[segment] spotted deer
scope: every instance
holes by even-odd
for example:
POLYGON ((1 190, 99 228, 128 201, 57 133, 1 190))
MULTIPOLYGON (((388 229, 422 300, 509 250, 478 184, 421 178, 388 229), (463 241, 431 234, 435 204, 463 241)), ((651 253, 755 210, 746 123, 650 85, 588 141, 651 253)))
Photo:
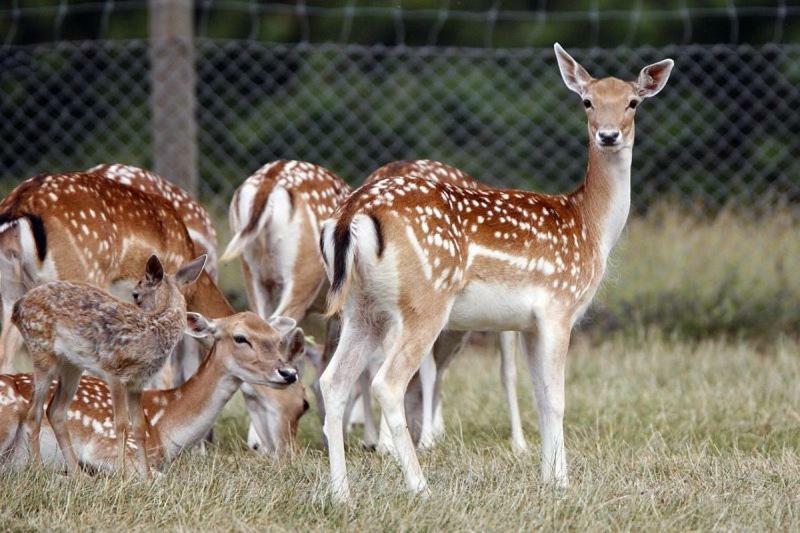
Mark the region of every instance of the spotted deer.
POLYGON ((195 282, 202 272, 207 256, 202 256, 184 265, 173 275, 165 274, 160 261, 154 254, 147 262, 145 273, 148 287, 152 289, 153 311, 146 311, 135 305, 118 299, 93 285, 54 281, 33 288, 14 304, 11 319, 21 333, 33 362, 34 392, 26 418, 26 429, 34 462, 41 462, 39 439, 44 402, 51 383, 55 379, 57 383, 53 398, 48 405, 47 417, 70 472, 76 471, 79 467, 66 422, 68 409, 84 370, 101 377, 109 384, 113 400, 114 420, 120 466, 124 463, 129 423, 131 423, 137 470, 144 476, 151 477, 144 446, 145 426, 141 403, 141 394, 148 380, 160 369, 186 331, 186 302, 180 287, 195 282))
MULTIPOLYGON (((87 172, 39 175, 28 179, 12 191, 0 204, 0 264, 3 310, 3 343, 2 368, 8 371, 20 341, 9 321, 12 304, 28 290, 47 281, 61 280, 91 283, 120 297, 129 297, 132 286, 138 279, 148 257, 153 253, 158 254, 167 270, 174 271, 183 263, 196 256, 195 247, 180 216, 168 200, 87 172)), ((213 318, 232 314, 233 310, 209 275, 203 274, 197 283, 187 288, 186 296, 189 309, 213 318)), ((178 361, 173 374, 178 377, 183 371, 182 361, 178 361)))
MULTIPOLYGON (((410 382, 405 402, 407 422, 413 439, 419 449, 429 449, 444 436, 444 421, 442 413, 441 393, 442 377, 454 356, 465 342, 468 332, 450 331, 441 335, 434 344, 432 351, 421 362, 419 371, 410 382)), ((489 187, 459 169, 435 160, 394 161, 381 167, 366 177, 365 185, 387 178, 402 176, 426 178, 470 189, 483 189, 489 187)), ((516 389, 516 349, 518 342, 515 332, 500 332, 499 345, 501 356, 501 380, 506 396, 510 419, 512 449, 517 452, 525 451, 527 447, 522 428, 516 389)), ((382 417, 377 449, 382 453, 395 454, 390 433, 382 417)), ((361 390, 368 391, 369 384, 363 380, 361 390)), ((366 423, 365 434, 369 434, 371 430, 366 423)))
MULTIPOLYGON (((3 333, 3 354, 0 358, 0 368, 9 373, 13 357, 22 342, 10 319, 13 302, 37 285, 56 280, 91 283, 121 298, 130 298, 149 256, 156 252, 167 271, 175 271, 183 263, 195 257, 195 247, 182 219, 170 201, 88 171, 36 176, 21 183, 0 204, 0 269, 2 273, 3 333)), ((251 418, 264 434, 274 425, 294 425, 303 411, 304 391, 298 383, 281 391, 260 387, 243 387, 251 418), (278 412, 281 418, 276 422, 270 414, 278 412), (253 411, 260 405, 271 407, 253 411)), ((197 282, 184 289, 188 309, 211 319, 232 315, 234 310, 207 272, 203 272, 197 282)), ((189 374, 186 359, 177 359, 174 365, 165 365, 165 370, 171 370, 162 382, 173 385, 189 374)), ((281 448, 291 448, 293 442, 281 442, 281 448)))
POLYGON ((217 257, 217 237, 215 229, 208 211, 185 191, 174 184, 151 171, 130 165, 120 164, 101 164, 91 168, 87 172, 99 174, 107 178, 122 184, 130 186, 143 192, 161 197, 170 203, 184 223, 191 239, 195 246, 195 255, 206 254, 208 258, 205 269, 216 282, 218 274, 217 257))
POLYGON ((595 79, 556 43, 555 50, 563 80, 569 89, 579 94, 587 115, 589 161, 584 182, 570 194, 550 195, 507 189, 470 189, 422 177, 396 176, 365 185, 353 193, 321 230, 322 251, 331 285, 328 312, 341 314, 342 328, 339 344, 320 381, 326 412, 324 430, 328 440, 332 496, 337 502, 350 499, 341 424, 349 392, 373 352, 385 346, 385 359, 371 385, 388 425, 408 490, 425 495, 430 493, 407 428, 402 401, 409 381, 442 330, 522 331, 538 407, 541 438, 541 470, 543 481, 562 487, 568 484, 563 432, 565 362, 572 326, 588 307, 602 279, 608 255, 624 227, 630 204, 630 184, 635 110, 643 99, 654 96, 664 87, 674 63, 669 59, 644 67, 635 81, 627 82, 613 77, 595 79))
MULTIPOLYGON (((195 375, 179 387, 169 390, 145 390, 142 394, 142 404, 145 423, 145 450, 149 464, 159 467, 172 460, 184 450, 196 444, 210 431, 223 408, 243 383, 282 389, 295 381, 297 376, 293 362, 302 357, 304 342, 302 330, 295 328, 292 319, 278 318, 266 323, 253 313, 245 312, 215 320, 193 313, 187 313, 188 333, 193 336, 213 339, 210 351, 195 375)), ((112 471, 118 467, 112 393, 107 384, 98 377, 81 376, 75 396, 65 416, 73 449, 82 467, 96 471, 112 471)), ((23 441, 24 422, 34 388, 31 374, 0 375, 0 462, 22 465, 27 461, 30 451, 23 441)), ((44 424, 40 444, 43 457, 48 464, 65 466, 51 425, 44 424)), ((136 443, 128 438, 125 450, 127 463, 135 461, 136 443)), ((47 394, 47 401, 53 402, 57 385, 52 383, 47 394)))

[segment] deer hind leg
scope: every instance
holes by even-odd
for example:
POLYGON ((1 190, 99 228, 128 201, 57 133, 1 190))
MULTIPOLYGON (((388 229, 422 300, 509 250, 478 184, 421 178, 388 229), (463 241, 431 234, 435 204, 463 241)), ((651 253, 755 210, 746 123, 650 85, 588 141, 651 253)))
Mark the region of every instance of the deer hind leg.
POLYGON ((404 475, 407 489, 415 493, 429 494, 427 483, 421 469, 407 425, 404 406, 404 397, 408 384, 425 356, 431 350, 436 339, 445 323, 450 305, 436 304, 426 306, 429 313, 423 316, 413 315, 405 319, 391 343, 391 347, 387 352, 385 360, 373 381, 373 391, 379 403, 392 437, 398 460, 404 475))
POLYGON ((431 350, 424 356, 418 371, 419 375, 422 397, 422 418, 420 434, 418 441, 417 448, 421 450, 428 450, 433 448, 435 444, 435 439, 433 429, 434 399, 437 376, 437 367, 431 350))
POLYGON ((146 442, 147 425, 145 420, 141 402, 142 394, 141 390, 127 390, 127 403, 132 423, 132 434, 134 442, 137 467, 138 472, 146 479, 151 479, 152 477, 148 460, 146 442))
POLYGON ((447 369, 457 353, 459 353, 469 336, 469 331, 443 331, 439 336, 432 350, 434 360, 437 370, 433 393, 432 410, 432 431, 434 442, 438 442, 444 438, 445 434, 445 427, 442 409, 442 393, 443 379, 447 369))
POLYGON ((73 446, 67 422, 67 412, 78 388, 81 376, 83 372, 80 368, 64 362, 61 367, 59 380, 47 410, 47 417, 66 462, 68 473, 76 473, 80 467, 73 446))
POLYGON ((538 410, 541 439, 541 473, 544 483, 552 483, 561 488, 568 487, 568 479, 564 444, 563 423, 565 404, 564 388, 565 382, 565 364, 570 335, 570 324, 552 318, 550 320, 540 320, 536 334, 524 332, 523 337, 538 410))
POLYGON ((127 391, 125 385, 117 378, 108 376, 108 384, 111 395, 114 417, 114 424, 117 442, 116 465, 116 469, 124 474, 126 467, 127 444, 129 429, 129 420, 127 400, 127 391))
POLYGON ((366 366, 370 355, 377 349, 379 343, 376 328, 368 323, 354 312, 345 310, 346 316, 343 317, 341 337, 336 350, 327 367, 320 378, 320 386, 325 408, 325 418, 323 430, 327 440, 330 464, 332 497, 336 501, 343 502, 349 500, 349 490, 346 467, 344 445, 344 416, 348 400, 354 384, 366 366))
POLYGON ((372 450, 376 449, 378 438, 378 432, 374 416, 372 404, 371 385, 372 375, 368 368, 365 368, 360 377, 361 400, 362 404, 364 421, 364 433, 363 440, 365 448, 372 450))
POLYGON ((506 331, 499 334, 501 358, 501 379, 505 394, 509 412, 511 431, 511 448, 516 453, 521 453, 527 449, 527 445, 522 428, 516 387, 517 385, 516 352, 519 341, 518 332, 506 331))
POLYGON ((37 353, 32 353, 34 364, 34 382, 33 393, 26 418, 25 425, 30 452, 30 461, 36 464, 41 464, 40 436, 41 428, 41 420, 44 413, 44 406, 52 381, 59 373, 59 365, 48 355, 37 353), (42 359, 53 361, 52 365, 43 364, 42 359))

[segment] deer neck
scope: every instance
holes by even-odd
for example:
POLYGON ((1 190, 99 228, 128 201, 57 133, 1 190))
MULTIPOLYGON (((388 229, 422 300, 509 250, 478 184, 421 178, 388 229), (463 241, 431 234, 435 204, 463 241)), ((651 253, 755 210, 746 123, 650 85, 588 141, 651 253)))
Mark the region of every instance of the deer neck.
POLYGON ((242 381, 229 373, 222 358, 217 356, 216 346, 212 346, 209 354, 201 364, 197 372, 184 384, 174 389, 155 393, 160 399, 153 398, 156 411, 150 414, 150 419, 160 436, 166 458, 173 458, 184 449, 198 442, 208 434, 222 410, 238 389, 242 381), (160 418, 158 408, 159 402, 163 411, 160 418))
POLYGON ((229 316, 234 314, 234 310, 220 289, 207 273, 204 271, 198 279, 191 294, 187 300, 187 306, 190 311, 201 313, 208 318, 220 318, 229 316))
POLYGON ((591 139, 589 145, 589 157, 585 182, 576 192, 586 225, 591 237, 597 242, 604 262, 606 261, 611 250, 618 240, 626 222, 630 208, 630 188, 632 157, 632 147, 625 147, 613 152, 600 150, 591 139))

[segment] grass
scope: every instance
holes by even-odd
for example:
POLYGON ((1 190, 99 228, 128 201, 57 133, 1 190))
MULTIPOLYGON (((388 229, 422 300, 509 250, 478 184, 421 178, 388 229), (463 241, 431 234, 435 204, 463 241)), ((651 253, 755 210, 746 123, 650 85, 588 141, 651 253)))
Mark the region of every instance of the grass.
POLYGON ((357 434, 349 438, 348 463, 356 504, 350 508, 333 507, 327 500, 327 458, 321 446, 319 422, 313 412, 303 419, 300 436, 307 449, 291 464, 275 464, 246 450, 242 440, 247 420, 239 398, 225 412, 218 425, 219 444, 205 456, 189 452, 168 469, 164 477, 152 483, 109 477, 72 479, 41 470, 0 471, 0 528, 4 530, 49 529, 266 529, 445 530, 567 529, 618 530, 799 529, 800 521, 800 344, 784 336, 767 343, 736 340, 674 341, 662 335, 641 333, 637 337, 614 335, 597 344, 584 336, 576 338, 570 354, 567 387, 566 437, 572 484, 565 492, 555 492, 539 483, 536 417, 524 372, 521 377, 523 416, 532 451, 517 458, 507 443, 508 423, 499 381, 499 361, 489 352, 473 349, 456 360, 446 381, 445 415, 448 425, 446 441, 420 458, 434 494, 427 502, 403 494, 400 472, 392 461, 360 449, 357 434))

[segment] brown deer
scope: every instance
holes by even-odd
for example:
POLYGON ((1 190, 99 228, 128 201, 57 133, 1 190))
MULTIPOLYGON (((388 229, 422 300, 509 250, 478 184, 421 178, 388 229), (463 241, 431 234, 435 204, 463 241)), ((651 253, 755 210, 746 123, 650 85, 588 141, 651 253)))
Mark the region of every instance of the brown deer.
MULTIPOLYGON (((195 248, 182 219, 170 201, 88 171, 36 176, 20 184, 0 204, 0 271, 2 275, 3 327, 4 347, 1 368, 8 372, 21 340, 10 320, 12 304, 28 290, 47 281, 60 280, 90 283, 123 298, 129 298, 149 256, 156 252, 167 271, 172 271, 195 256, 195 248)), ((188 310, 198 312, 210 319, 232 315, 235 311, 209 275, 204 271, 196 283, 184 288, 188 310)), ((279 415, 288 419, 280 424, 294 424, 302 410, 304 395, 301 383, 281 391, 263 388, 257 392, 250 388, 243 389, 246 395, 263 394, 267 398, 255 398, 249 407, 257 407, 260 401, 287 406, 279 415)), ((188 376, 187 360, 178 358, 174 365, 164 365, 171 373, 163 381, 169 383, 184 381, 179 376, 188 376)), ((273 423, 269 411, 250 411, 251 418, 263 427, 273 423)))
POLYGON ((150 472, 144 446, 145 426, 141 403, 141 393, 148 380, 158 371, 184 334, 186 327, 186 303, 180 287, 195 282, 203 270, 206 256, 193 260, 179 269, 174 276, 166 274, 157 256, 153 255, 147 262, 145 273, 146 286, 150 293, 153 311, 146 311, 133 304, 118 299, 93 285, 54 281, 33 288, 14 304, 12 320, 23 336, 33 363, 34 373, 34 393, 25 422, 34 462, 41 462, 39 439, 44 400, 54 378, 57 382, 53 400, 48 404, 47 417, 71 473, 79 468, 66 423, 68 409, 84 370, 101 377, 109 384, 113 401, 115 430, 117 434, 118 459, 123 465, 130 417, 137 460, 136 467, 143 476, 150 477, 150 472))
POLYGON ((509 189, 470 189, 422 177, 395 176, 366 185, 352 194, 321 230, 322 251, 331 285, 328 312, 341 314, 342 328, 339 344, 319 382, 326 407, 324 430, 328 440, 332 495, 338 502, 349 498, 342 425, 348 394, 373 352, 386 346, 386 357, 371 385, 391 433, 408 490, 428 495, 429 491, 406 425, 403 400, 408 383, 442 329, 522 332, 538 406, 542 442, 541 467, 543 481, 561 486, 568 484, 563 438, 564 370, 572 326, 589 306, 605 271, 607 257, 624 227, 630 204, 630 183, 635 111, 642 99, 656 95, 665 85, 674 62, 668 59, 643 68, 636 81, 628 82, 615 78, 595 79, 556 43, 555 51, 566 86, 580 95, 587 114, 589 159, 585 182, 570 194, 548 195, 509 189))
MULTIPOLYGON (((174 271, 182 263, 195 257, 195 247, 182 220, 169 201, 86 171, 60 174, 41 175, 24 181, 0 203, 0 265, 3 307, 3 351, 1 368, 8 369, 19 346, 19 339, 10 324, 11 305, 29 289, 48 281, 60 280, 90 283, 106 290, 119 297, 127 298, 147 259, 153 253, 158 254, 167 270, 174 271)), ((189 309, 213 318, 232 314, 233 310, 210 277, 205 273, 185 294, 189 309)), ((184 370, 180 366, 174 374, 178 375, 184 370)))
MULTIPOLYGON (((221 411, 243 382, 282 389, 296 380, 297 374, 292 362, 302 357, 304 346, 302 330, 294 328, 291 320, 282 318, 266 323, 252 313, 246 312, 215 320, 207 319, 196 313, 187 313, 188 334, 198 337, 209 337, 214 340, 210 352, 195 375, 179 387, 171 390, 145 390, 141 396, 145 423, 145 449, 149 464, 158 467, 173 459, 184 450, 198 443, 211 429, 221 411)), ((75 396, 68 410, 66 423, 74 451, 83 467, 97 471, 110 471, 118 467, 116 435, 111 391, 106 383, 97 377, 82 376, 75 396)), ((0 461, 21 465, 27 461, 27 449, 22 443, 25 418, 34 388, 31 374, 0 375, 0 461)), ((48 424, 43 426, 40 442, 42 453, 48 463, 64 464, 52 429, 48 424)), ((125 445, 126 462, 135 461, 135 441, 129 439, 125 445)), ((48 391, 48 400, 52 403, 57 387, 53 382, 48 391)))
POLYGON ((218 274, 217 255, 217 237, 215 229, 208 211, 185 191, 179 187, 151 171, 130 165, 118 164, 100 164, 88 170, 88 172, 95 173, 122 184, 130 186, 143 192, 155 195, 163 198, 169 202, 183 221, 190 237, 195 246, 195 255, 207 254, 208 258, 205 269, 216 282, 218 274))

